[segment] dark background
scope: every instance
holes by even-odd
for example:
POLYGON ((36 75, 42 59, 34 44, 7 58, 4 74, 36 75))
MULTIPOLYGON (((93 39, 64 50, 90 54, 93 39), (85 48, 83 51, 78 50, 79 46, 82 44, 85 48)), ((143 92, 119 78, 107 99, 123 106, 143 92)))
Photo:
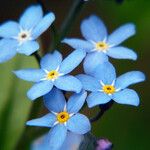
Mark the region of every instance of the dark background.
MULTIPOLYGON (((82 19, 94 13, 101 17, 107 25, 109 32, 121 25, 128 22, 132 22, 136 24, 137 28, 137 34, 122 44, 135 50, 138 55, 138 61, 118 60, 111 60, 116 67, 118 74, 133 70, 141 70, 146 74, 147 78, 146 82, 132 86, 140 94, 141 103, 139 107, 134 107, 115 104, 112 109, 107 112, 101 120, 93 124, 92 132, 98 137, 105 137, 111 140, 115 146, 113 150, 144 150, 149 149, 150 139, 150 98, 149 74, 150 56, 150 49, 149 51, 150 44, 149 40, 150 30, 149 31, 150 23, 150 1, 146 0, 125 0, 121 3, 116 3, 115 0, 92 0, 86 3, 80 14, 74 22, 71 32, 66 36, 73 37, 80 37, 80 23, 82 19)), ((32 85, 28 83, 18 79, 10 72, 13 70, 23 68, 39 67, 34 57, 27 58, 26 56, 19 55, 5 64, 0 64, 0 145, 2 150, 11 150, 15 149, 20 150, 26 149, 23 144, 21 149, 16 146, 20 143, 20 139, 24 139, 24 145, 28 137, 32 136, 32 132, 27 136, 21 136, 25 128, 24 124, 28 117, 32 103, 26 97, 26 91, 32 85)), ((35 3, 35 0, 0 0, 0 23, 12 19, 18 19, 23 10, 30 5, 35 3)), ((69 11, 74 0, 42 0, 47 10, 53 11, 56 15, 55 26, 59 28, 69 11)), ((42 36, 44 45, 42 48, 43 52, 47 50, 47 44, 49 44, 51 40, 50 30, 42 36)), ((71 52, 73 50, 67 46, 63 46, 62 51, 65 55, 71 52)), ((38 129, 32 128, 37 132, 38 132, 38 129)), ((34 102, 38 105, 39 102, 34 102)), ((90 114, 94 111, 93 109, 90 114)))

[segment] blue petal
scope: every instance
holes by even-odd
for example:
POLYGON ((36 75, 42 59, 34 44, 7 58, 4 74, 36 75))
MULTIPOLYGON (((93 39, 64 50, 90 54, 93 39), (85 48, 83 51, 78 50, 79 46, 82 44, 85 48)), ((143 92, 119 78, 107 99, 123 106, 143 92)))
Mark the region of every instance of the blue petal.
POLYGON ((39 49, 39 44, 35 41, 26 41, 26 42, 20 45, 17 50, 18 53, 24 54, 28 56, 30 55, 39 49))
POLYGON ((72 132, 67 132, 67 139, 66 137, 65 141, 59 150, 74 150, 71 148, 78 148, 76 150, 78 149, 80 145, 84 138, 84 135, 78 134, 76 134, 72 132))
POLYGON ((36 27, 33 29, 32 34, 33 39, 36 39, 37 38, 44 32, 48 29, 55 19, 55 15, 52 13, 48 13, 48 14, 44 16, 42 20, 38 23, 36 27))
POLYGON ((35 6, 31 6, 27 8, 21 17, 19 22, 22 28, 26 30, 29 30, 34 28, 41 20, 43 16, 43 12, 41 6, 39 5, 33 5, 35 6))
POLYGON ((45 55, 41 60, 40 64, 42 69, 47 69, 48 71, 52 70, 56 70, 57 68, 58 67, 59 67, 62 61, 62 56, 60 52, 56 51, 54 51, 51 55, 50 53, 45 55))
POLYGON ((83 21, 81 25, 81 30, 82 34, 86 40, 87 39, 89 41, 91 40, 96 42, 101 41, 107 38, 107 31, 105 26, 102 20, 96 16, 95 15, 91 15, 90 17, 84 20, 83 21))
POLYGON ((8 39, 3 39, 1 40, 0 41, 0 63, 5 62, 9 60, 16 55, 17 44, 16 41, 8 39))
POLYGON ((79 39, 67 38, 63 40, 62 43, 65 43, 69 45, 75 49, 82 49, 88 52, 94 49, 94 45, 91 43, 87 41, 79 39))
POLYGON ((77 113, 82 107, 84 103, 87 96, 87 92, 84 91, 78 94, 73 94, 69 99, 67 103, 67 111, 70 113, 77 113))
POLYGON ((116 30, 110 35, 109 35, 108 39, 108 43, 111 45, 116 46, 114 45, 118 45, 127 39, 135 34, 135 25, 131 23, 127 23, 129 24, 126 24, 120 27, 116 30))
POLYGON ((70 91, 78 93, 81 91, 82 87, 82 85, 80 81, 76 78, 70 75, 65 75, 67 76, 62 76, 57 79, 57 81, 56 79, 54 83, 56 87, 62 90, 66 91, 70 91))
POLYGON ((97 105, 108 103, 111 99, 109 96, 104 93, 100 92, 93 92, 88 96, 87 101, 87 103, 89 108, 93 107, 97 105))
POLYGON ((124 89, 125 88, 129 86, 130 85, 141 82, 145 80, 145 76, 142 72, 138 71, 130 71, 132 72, 128 72, 118 77, 116 80, 115 86, 118 88, 124 89))
POLYGON ((59 73, 67 74, 71 72, 73 70, 80 64, 84 57, 85 57, 86 53, 84 50, 76 50, 72 52, 68 57, 64 59, 61 65, 59 71, 61 72, 59 73))
POLYGON ((65 140, 67 135, 67 130, 65 126, 61 124, 57 124, 59 125, 54 126, 49 133, 47 137, 47 143, 49 146, 49 150, 57 150, 61 147, 65 140))
POLYGON ((52 127, 56 121, 56 116, 54 114, 50 113, 40 118, 31 120, 29 121, 27 121, 26 125, 33 126, 49 127, 52 127))
POLYGON ((95 52, 87 54, 86 58, 85 59, 83 65, 85 74, 86 73, 87 74, 91 74, 91 72, 93 72, 97 66, 103 63, 108 61, 108 57, 106 56, 107 55, 101 52, 95 52))
POLYGON ((137 54, 132 50, 125 47, 118 46, 120 47, 113 47, 109 49, 107 53, 110 57, 118 59, 127 59, 136 60, 137 58, 137 54))
POLYGON ((44 95, 51 91, 52 87, 53 87, 53 83, 50 81, 44 81, 37 83, 33 85, 31 89, 27 92, 27 97, 28 95, 29 99, 34 100, 39 97, 44 95))
POLYGON ((78 113, 78 114, 75 115, 70 118, 67 123, 67 129, 74 133, 79 134, 84 134, 90 131, 91 130, 91 126, 88 118, 84 115, 78 113))
POLYGON ((48 111, 59 112, 63 111, 66 104, 66 101, 64 96, 62 92, 63 91, 58 90, 60 89, 54 88, 49 92, 49 93, 44 96, 44 102, 45 106, 50 110, 48 111))
POLYGON ((90 74, 92 75, 99 80, 103 80, 101 81, 105 84, 109 84, 108 85, 112 84, 113 80, 117 79, 116 78, 116 74, 115 69, 111 63, 107 62, 106 62, 102 64, 97 67, 96 68, 94 72, 90 74))
POLYGON ((119 92, 116 92, 113 96, 113 100, 118 103, 122 104, 126 104, 136 106, 140 105, 139 104, 139 99, 138 94, 133 90, 129 89, 125 89, 119 92))
POLYGON ((38 82, 43 78, 44 78, 45 73, 44 72, 43 70, 39 69, 26 69, 22 70, 14 71, 15 75, 19 78, 24 80, 34 82, 38 82))
POLYGON ((94 78, 90 76, 82 74, 76 76, 81 82, 83 86, 83 89, 89 91, 96 91, 100 89, 101 89, 101 87, 100 82, 97 82, 99 81, 94 78))
POLYGON ((0 26, 0 37, 8 38, 12 38, 17 36, 20 31, 20 29, 18 23, 13 21, 9 21, 1 25, 0 26))

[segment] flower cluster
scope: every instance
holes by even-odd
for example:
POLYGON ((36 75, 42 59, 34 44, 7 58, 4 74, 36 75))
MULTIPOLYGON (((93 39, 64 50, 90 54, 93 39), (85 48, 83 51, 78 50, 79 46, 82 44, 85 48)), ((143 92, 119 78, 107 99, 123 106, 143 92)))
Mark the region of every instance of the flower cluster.
MULTIPOLYGON (((145 80, 145 77, 143 73, 139 71, 130 71, 116 78, 116 72, 114 66, 110 63, 109 58, 110 57, 118 59, 127 59, 136 60, 137 56, 135 52, 128 48, 120 46, 121 43, 135 34, 135 26, 131 22, 120 27, 109 35, 105 26, 101 19, 94 15, 92 15, 81 22, 81 33, 85 39, 65 38, 62 42, 71 46, 75 50, 64 59, 62 58, 62 54, 57 49, 52 53, 48 53, 40 59, 40 69, 33 69, 33 68, 14 71, 14 73, 18 78, 35 83, 27 93, 28 98, 31 100, 35 100, 42 96, 45 107, 49 110, 48 114, 40 118, 28 121, 26 124, 30 126, 38 126, 51 128, 50 132, 45 135, 42 141, 42 145, 38 145, 35 149, 39 150, 44 147, 44 149, 58 150, 66 148, 67 150, 67 146, 65 146, 72 136, 80 137, 91 131, 91 124, 88 118, 84 115, 79 113, 86 101, 89 108, 102 104, 106 104, 111 101, 121 104, 127 104, 129 105, 138 106, 140 101, 137 93, 133 90, 127 87, 131 85, 145 80), (84 73, 73 76, 69 74, 83 61, 83 65, 84 73), (66 100, 65 93, 67 92, 72 92, 72 95, 66 100), (89 94, 86 94, 88 90, 89 94)), ((14 21, 8 21, 0 26, 0 37, 2 38, 0 42, 0 63, 10 60, 18 52, 27 55, 31 55, 39 49, 39 44, 36 40, 43 32, 47 30, 55 19, 55 15, 51 12, 47 13, 44 17, 41 6, 37 5, 28 8, 21 17, 18 23, 14 21)), ((77 138, 76 140, 79 144, 78 140, 82 141, 77 138)))

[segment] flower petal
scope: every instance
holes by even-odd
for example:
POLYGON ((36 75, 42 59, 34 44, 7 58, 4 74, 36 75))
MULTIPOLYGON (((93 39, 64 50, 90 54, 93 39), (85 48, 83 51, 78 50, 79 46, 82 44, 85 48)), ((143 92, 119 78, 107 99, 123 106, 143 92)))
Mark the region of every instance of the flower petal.
POLYGON ((107 53, 110 57, 118 59, 127 59, 136 60, 137 58, 137 54, 132 50, 125 47, 118 46, 120 47, 113 47, 109 49, 107 53))
POLYGON ((7 38, 12 38, 17 36, 20 31, 19 24, 17 22, 13 21, 10 21, 6 22, 1 25, 0 26, 0 37, 7 38))
POLYGON ((9 60, 16 55, 17 44, 15 40, 6 39, 2 39, 1 41, 0 39, 0 63, 5 62, 9 60))
POLYGON ((87 92, 83 91, 83 92, 77 94, 73 94, 69 99, 67 103, 67 111, 70 113, 77 113, 82 107, 84 103, 87 96, 87 92))
POLYGON ((116 74, 115 69, 111 63, 110 62, 106 62, 102 64, 97 67, 96 67, 95 71, 90 74, 93 75, 96 79, 101 80, 103 80, 101 81, 105 84, 109 84, 108 85, 112 84, 113 80, 117 79, 116 78, 116 74))
POLYGON ((34 100, 39 97, 44 95, 51 91, 52 87, 53 87, 53 83, 50 81, 44 81, 37 83, 33 85, 29 91, 27 93, 27 97, 28 95, 29 99, 34 100))
POLYGON ((90 17, 84 20, 83 21, 81 24, 81 30, 82 34, 86 40, 87 39, 89 41, 91 40, 96 42, 101 41, 107 38, 107 30, 102 20, 96 16, 95 15, 91 15, 90 17))
POLYGON ((115 86, 118 88, 124 89, 125 88, 129 86, 130 85, 141 82, 145 80, 145 76, 142 72, 138 71, 130 71, 132 72, 128 72, 118 77, 116 80, 115 86))
POLYGON ((25 69, 21 70, 13 71, 16 76, 21 79, 28 81, 34 82, 38 82, 43 78, 45 74, 43 70, 39 69, 25 69))
POLYGON ((41 20, 43 16, 43 12, 41 6, 39 5, 35 5, 28 7, 25 11, 21 17, 19 22, 22 28, 26 30, 29 30, 34 28, 41 20))
POLYGON ((101 87, 101 86, 99 82, 97 82, 99 81, 94 78, 90 76, 83 74, 78 75, 76 76, 81 82, 83 86, 83 89, 89 91, 96 91, 102 88, 101 87))
POLYGON ((91 43, 87 41, 79 39, 70 38, 66 38, 61 42, 64 43, 65 43, 69 45, 75 49, 82 49, 88 52, 94 49, 94 45, 91 43))
POLYGON ((72 132, 67 132, 67 137, 64 142, 62 146, 61 145, 61 149, 58 150, 75 150, 79 149, 80 145, 84 139, 84 135, 78 134, 76 134, 72 132), (71 149, 73 148, 78 148, 76 149, 71 149))
POLYGON ((64 108, 66 104, 66 101, 64 96, 61 90, 57 89, 58 88, 53 88, 48 94, 44 95, 44 102, 45 106, 50 110, 48 111, 59 112, 63 111, 64 108))
POLYGON ((77 113, 77 114, 73 116, 68 120, 67 125, 67 129, 74 133, 79 134, 84 134, 90 131, 91 130, 91 126, 88 118, 84 115, 77 113))
POLYGON ((26 42, 20 45, 17 50, 18 53, 24 54, 28 56, 30 55, 39 49, 39 44, 35 41, 26 41, 26 42))
POLYGON ((55 19, 55 17, 54 13, 51 12, 51 13, 46 14, 43 18, 37 25, 34 29, 33 28, 32 35, 33 39, 36 39, 37 38, 44 32, 48 29, 55 19))
POLYGON ((67 130, 65 126, 63 124, 59 124, 55 126, 50 130, 50 131, 47 137, 47 143, 49 146, 49 150, 56 150, 60 149, 60 148, 64 142, 66 138, 67 134, 67 130))
POLYGON ((140 105, 139 104, 139 99, 138 94, 133 90, 129 89, 125 89, 119 92, 116 92, 113 96, 113 100, 118 103, 122 104, 126 104, 136 106, 140 105))
POLYGON ((93 92, 90 94, 89 95, 87 98, 87 103, 89 108, 93 107, 97 105, 108 103, 111 99, 109 96, 102 92, 93 92))
POLYGON ((127 39, 135 34, 135 25, 131 23, 129 23, 124 25, 123 25, 116 30, 110 35, 109 35, 108 39, 108 43, 111 45, 116 46, 114 45, 118 45, 127 39))
POLYGON ((82 85, 80 81, 76 78, 70 75, 65 75, 67 76, 62 76, 57 79, 57 81, 56 79, 54 83, 56 87, 62 90, 66 91, 70 91, 78 93, 81 91, 82 87, 82 85))
POLYGON ((68 57, 64 59, 61 65, 59 71, 61 72, 59 73, 67 74, 71 72, 73 70, 80 64, 84 57, 85 57, 86 53, 84 50, 78 50, 80 49, 73 51, 68 57))
POLYGON ((54 51, 51 55, 50 53, 48 54, 47 54, 43 57, 42 58, 40 64, 42 69, 46 69, 50 71, 51 70, 56 70, 57 68, 58 67, 59 67, 62 61, 62 56, 60 52, 58 51, 54 51))
POLYGON ((101 52, 95 52, 87 54, 86 58, 85 59, 83 65, 85 74, 86 73, 87 74, 91 74, 91 72, 93 72, 97 66, 103 63, 108 61, 108 56, 105 54, 101 52))
POLYGON ((52 127, 54 124, 56 120, 56 116, 54 114, 50 113, 40 118, 31 120, 29 121, 27 121, 26 125, 33 126, 48 127, 52 127))

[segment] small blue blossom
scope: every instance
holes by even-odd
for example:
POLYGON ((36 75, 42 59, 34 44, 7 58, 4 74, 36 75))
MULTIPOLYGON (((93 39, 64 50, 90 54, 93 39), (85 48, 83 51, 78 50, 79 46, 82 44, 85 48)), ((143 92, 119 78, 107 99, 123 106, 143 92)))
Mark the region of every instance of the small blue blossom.
MULTIPOLYGON (((62 148, 57 149, 60 150, 77 150, 79 147, 84 138, 84 135, 76 134, 68 131, 67 134, 66 138, 64 142, 61 147, 62 148)), ((35 140, 31 147, 31 150, 49 150, 49 146, 47 142, 46 142, 48 134, 46 134, 41 137, 35 140)))
POLYGON ((79 134, 81 135, 86 133, 90 131, 91 127, 89 120, 86 116, 79 113, 78 112, 82 107, 85 101, 87 94, 86 92, 82 91, 81 93, 77 94, 73 94, 69 99, 67 103, 63 94, 59 89, 55 88, 53 88, 53 90, 51 92, 44 96, 44 101, 45 105, 48 109, 51 112, 46 115, 40 118, 32 120, 27 122, 27 125, 34 126, 39 126, 52 128, 48 134, 46 143, 47 142, 49 146, 49 149, 54 150, 56 150, 60 148, 64 142, 67 136, 67 132, 69 131, 75 133, 75 134, 79 134))
POLYGON ((2 39, 0 42, 0 63, 3 62, 4 62, 10 59, 16 55, 16 53, 22 53, 20 54, 30 55, 39 49, 39 45, 37 41, 36 40, 42 33, 46 31, 55 19, 55 17, 53 13, 52 12, 48 13, 44 16, 43 17, 43 12, 41 6, 39 5, 34 5, 36 6, 31 6, 25 10, 19 21, 19 23, 14 21, 8 21, 0 26, 0 36, 2 39))
POLYGON ((86 73, 90 73, 94 68, 93 67, 97 66, 97 63, 108 61, 108 56, 118 59, 129 59, 136 60, 137 56, 135 52, 128 48, 119 45, 127 39, 135 34, 135 28, 134 24, 130 23, 124 25, 120 27, 112 33, 108 35, 106 27, 101 19, 94 15, 91 15, 90 17, 84 20, 81 24, 81 32, 85 40, 72 38, 67 38, 62 41, 62 42, 67 44, 74 48, 75 49, 82 49, 86 50, 88 54, 87 55, 84 62, 84 68, 86 72, 86 73))
POLYGON ((71 71, 79 65, 85 56, 86 55, 85 51, 77 50, 76 50, 70 54, 67 58, 62 61, 62 54, 57 51, 56 51, 52 54, 47 54, 42 58, 40 63, 41 69, 27 69, 15 71, 14 72, 17 76, 18 77, 24 80, 28 81, 37 82, 33 86, 28 92, 27 95, 31 100, 35 100, 37 98, 46 94, 52 90, 53 86, 55 86, 60 89, 66 91, 72 91, 78 93, 80 92, 82 88, 82 84, 81 83, 78 79, 71 75, 68 75, 71 71))
POLYGON ((137 106, 139 105, 139 98, 137 94, 134 90, 127 88, 128 86, 136 83, 141 82, 145 80, 145 77, 143 73, 139 71, 134 71, 128 72, 116 78, 116 73, 114 67, 109 62, 105 62, 104 64, 99 65, 91 75, 92 76, 82 74, 77 76, 77 78, 81 81, 83 85, 83 89, 93 92, 88 96, 87 101, 88 105, 90 108, 94 106, 107 103, 111 100, 113 100, 118 103, 121 104, 127 104, 137 106))

